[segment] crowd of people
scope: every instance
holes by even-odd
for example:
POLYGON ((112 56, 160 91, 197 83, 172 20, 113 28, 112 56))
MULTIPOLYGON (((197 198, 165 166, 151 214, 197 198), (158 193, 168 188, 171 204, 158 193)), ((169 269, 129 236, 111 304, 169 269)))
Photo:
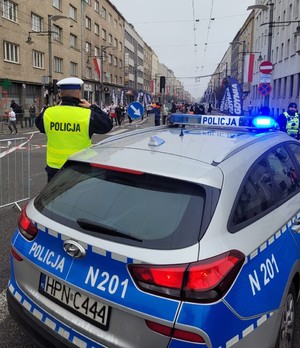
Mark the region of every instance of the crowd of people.
POLYGON ((23 108, 23 106, 16 103, 15 100, 12 100, 10 105, 10 109, 5 110, 5 112, 4 112, 8 122, 8 127, 10 131, 10 134, 13 134, 13 129, 15 132, 15 134, 18 134, 18 130, 17 125, 18 123, 20 126, 20 128, 33 128, 35 124, 35 119, 37 115, 36 107, 33 103, 26 108, 23 108))
MULTIPOLYGON (((153 115, 154 125, 158 126, 166 123, 167 116, 174 113, 193 114, 198 114, 203 115, 208 114, 212 114, 213 108, 211 102, 205 105, 202 103, 188 103, 169 101, 164 103, 156 102, 150 102, 144 106, 145 108, 145 113, 141 117, 142 121, 146 117, 153 115)), ((10 134, 18 134, 18 126, 21 128, 33 128, 35 125, 35 120, 39 113, 34 103, 25 108, 15 102, 15 100, 12 100, 9 109, 5 110, 5 115, 7 119, 10 132, 10 134)), ((276 119, 280 130, 285 132, 294 137, 300 140, 300 125, 298 109, 296 103, 292 102, 288 106, 287 110, 281 113, 276 119)), ((113 100, 110 105, 103 105, 99 107, 103 113, 107 114, 113 126, 121 126, 127 116, 129 124, 133 122, 127 111, 127 106, 122 103, 115 103, 113 100)), ((253 116, 257 114, 262 115, 270 115, 270 110, 268 106, 263 106, 256 112, 254 112, 254 108, 250 101, 248 108, 248 115, 253 116)))

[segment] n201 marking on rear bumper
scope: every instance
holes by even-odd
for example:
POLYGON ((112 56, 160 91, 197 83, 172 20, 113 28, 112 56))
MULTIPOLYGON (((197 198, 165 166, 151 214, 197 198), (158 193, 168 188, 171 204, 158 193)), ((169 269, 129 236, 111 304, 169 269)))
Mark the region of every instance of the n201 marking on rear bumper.
MULTIPOLYGON (((262 281, 263 281, 263 285, 266 286, 275 276, 275 275, 279 273, 279 269, 274 255, 272 254, 271 259, 267 258, 260 266, 260 273, 263 278, 262 281)), ((253 274, 248 275, 252 291, 253 296, 257 295, 256 294, 256 291, 261 291, 261 282, 259 278, 258 274, 256 270, 254 270, 253 274)))
POLYGON ((128 279, 121 281, 118 275, 110 275, 108 272, 104 271, 100 274, 100 270, 98 268, 96 269, 92 266, 91 265, 86 276, 85 283, 85 284, 89 284, 90 286, 95 287, 99 290, 103 292, 104 292, 108 291, 110 294, 114 294, 119 293, 122 299, 125 297, 128 284, 128 279))

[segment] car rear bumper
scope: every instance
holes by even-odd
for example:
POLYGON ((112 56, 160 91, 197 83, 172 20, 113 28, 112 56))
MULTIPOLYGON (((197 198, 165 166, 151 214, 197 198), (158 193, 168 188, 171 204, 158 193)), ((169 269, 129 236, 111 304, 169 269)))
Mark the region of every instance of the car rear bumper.
POLYGON ((71 344, 60 336, 55 334, 55 332, 49 329, 22 306, 15 298, 8 288, 7 293, 7 297, 8 309, 10 314, 17 323, 20 324, 33 339, 35 341, 43 348, 57 347, 60 348, 72 348, 77 346, 71 344))

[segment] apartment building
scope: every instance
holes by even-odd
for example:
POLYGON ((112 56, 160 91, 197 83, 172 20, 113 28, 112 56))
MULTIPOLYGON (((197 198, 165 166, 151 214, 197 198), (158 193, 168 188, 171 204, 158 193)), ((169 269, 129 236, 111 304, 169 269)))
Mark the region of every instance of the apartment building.
POLYGON ((103 100, 109 104, 114 94, 119 93, 124 84, 124 27, 125 19, 109 1, 87 0, 82 1, 74 0, 65 1, 61 0, 51 0, 43 1, 42 6, 37 6, 36 0, 20 1, 2 0, 1 5, 2 15, 0 19, 2 45, 0 49, 1 58, 3 63, 0 67, 0 85, 2 92, 0 94, 1 112, 10 105, 10 99, 26 107, 35 101, 38 111, 45 103, 54 104, 59 100, 55 86, 55 82, 65 77, 72 76, 84 79, 84 97, 91 101, 99 102, 103 100))

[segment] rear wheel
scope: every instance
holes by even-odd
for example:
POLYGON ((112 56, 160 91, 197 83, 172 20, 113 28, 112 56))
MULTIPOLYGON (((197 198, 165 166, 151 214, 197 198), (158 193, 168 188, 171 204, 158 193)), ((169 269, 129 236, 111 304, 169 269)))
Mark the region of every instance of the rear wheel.
POLYGON ((281 323, 278 337, 276 345, 276 348, 292 348, 292 341, 295 323, 296 298, 296 293, 294 284, 292 283, 286 298, 283 309, 281 323))

